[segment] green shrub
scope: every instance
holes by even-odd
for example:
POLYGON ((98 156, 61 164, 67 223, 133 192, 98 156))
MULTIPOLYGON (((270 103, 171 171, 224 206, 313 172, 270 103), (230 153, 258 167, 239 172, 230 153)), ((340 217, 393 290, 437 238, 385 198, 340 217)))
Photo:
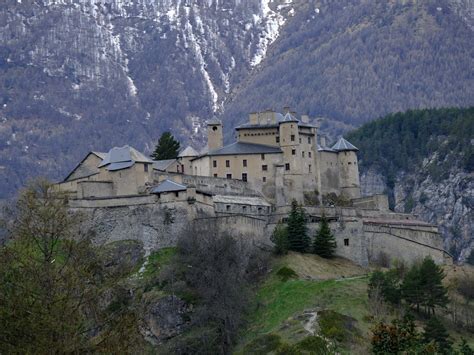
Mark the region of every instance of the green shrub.
POLYGON ((323 338, 318 336, 309 336, 304 339, 298 343, 297 343, 295 347, 299 350, 306 351, 312 354, 318 355, 322 355, 330 353, 329 352, 328 347, 329 345, 327 341, 323 338))
POLYGON ((296 272, 292 269, 286 266, 284 266, 279 269, 276 274, 280 279, 281 281, 285 282, 292 278, 297 278, 298 276, 296 272))
POLYGON ((354 324, 355 320, 352 318, 336 312, 331 310, 323 310, 318 313, 319 317, 319 323, 322 335, 330 339, 335 340, 339 342, 344 342, 352 337, 352 333, 355 329, 354 324))

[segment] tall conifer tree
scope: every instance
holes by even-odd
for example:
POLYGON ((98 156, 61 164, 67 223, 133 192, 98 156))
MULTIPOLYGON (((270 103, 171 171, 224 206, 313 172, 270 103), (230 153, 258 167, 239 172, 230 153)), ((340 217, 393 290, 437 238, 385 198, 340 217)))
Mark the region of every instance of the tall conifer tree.
POLYGON ((180 144, 174 137, 170 132, 164 132, 161 136, 156 146, 154 151, 151 155, 151 158, 155 160, 161 160, 172 159, 177 158, 180 148, 180 144))
POLYGON ((423 335, 423 341, 426 343, 433 342, 437 345, 438 349, 437 353, 444 354, 452 354, 452 342, 450 341, 448 333, 446 329, 438 318, 432 317, 426 324, 423 335))
POLYGON ((331 231, 329 225, 328 221, 324 214, 323 215, 320 222, 319 229, 316 235, 313 245, 313 253, 325 258, 329 258, 333 257, 337 246, 334 236, 331 231))
POLYGON ((306 215, 304 209, 293 199, 290 213, 288 219, 288 236, 289 250, 300 252, 305 252, 309 250, 310 244, 310 240, 307 234, 306 219, 306 215))

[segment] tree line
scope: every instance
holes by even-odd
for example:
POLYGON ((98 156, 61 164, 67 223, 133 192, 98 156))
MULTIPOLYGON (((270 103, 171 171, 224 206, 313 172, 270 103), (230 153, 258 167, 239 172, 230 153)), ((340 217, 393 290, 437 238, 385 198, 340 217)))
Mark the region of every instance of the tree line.
POLYGON ((291 209, 287 219, 286 225, 280 221, 274 229, 271 239, 274 244, 274 251, 276 255, 285 255, 289 250, 302 253, 312 253, 320 256, 324 258, 333 258, 337 245, 335 238, 330 229, 328 221, 324 213, 321 218, 318 229, 312 241, 308 234, 307 225, 307 216, 303 207, 293 200, 291 205, 291 209))

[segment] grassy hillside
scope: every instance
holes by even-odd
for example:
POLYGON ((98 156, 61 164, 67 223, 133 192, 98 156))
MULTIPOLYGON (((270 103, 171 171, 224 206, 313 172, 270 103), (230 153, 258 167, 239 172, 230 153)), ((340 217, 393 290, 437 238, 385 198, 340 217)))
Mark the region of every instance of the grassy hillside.
MULTIPOLYGON (((336 346, 332 349, 344 354, 366 354, 370 352, 370 329, 377 323, 371 315, 367 291, 369 277, 368 272, 343 259, 326 260, 313 255, 290 253, 287 257, 274 259, 273 271, 259 288, 256 297, 256 311, 249 316, 247 327, 242 331, 241 343, 236 348, 236 354, 258 354, 275 353, 276 347, 286 343, 304 351, 302 344, 313 338, 311 330, 331 340, 336 346), (296 277, 284 281, 278 275, 278 271, 283 267, 289 267, 298 272, 296 277), (299 274, 303 266, 304 274, 299 274)), ((445 320, 451 337, 457 345, 463 336, 472 347, 474 343, 474 338, 468 331, 456 327, 445 320)), ((467 271, 460 268, 447 267, 447 284, 468 271, 474 272, 470 267, 467 271)), ((424 322, 419 319, 416 324, 421 327, 424 322)))

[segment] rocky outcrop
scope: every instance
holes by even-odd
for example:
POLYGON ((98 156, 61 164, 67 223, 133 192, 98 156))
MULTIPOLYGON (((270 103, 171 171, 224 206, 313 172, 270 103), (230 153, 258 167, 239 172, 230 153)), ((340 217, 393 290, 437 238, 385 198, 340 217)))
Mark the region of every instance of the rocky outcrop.
POLYGON ((189 316, 185 316, 189 311, 188 305, 182 300, 176 296, 172 295, 168 295, 153 301, 149 301, 145 307, 144 318, 141 331, 147 341, 155 345, 161 344, 164 341, 179 335, 187 328, 189 316))

